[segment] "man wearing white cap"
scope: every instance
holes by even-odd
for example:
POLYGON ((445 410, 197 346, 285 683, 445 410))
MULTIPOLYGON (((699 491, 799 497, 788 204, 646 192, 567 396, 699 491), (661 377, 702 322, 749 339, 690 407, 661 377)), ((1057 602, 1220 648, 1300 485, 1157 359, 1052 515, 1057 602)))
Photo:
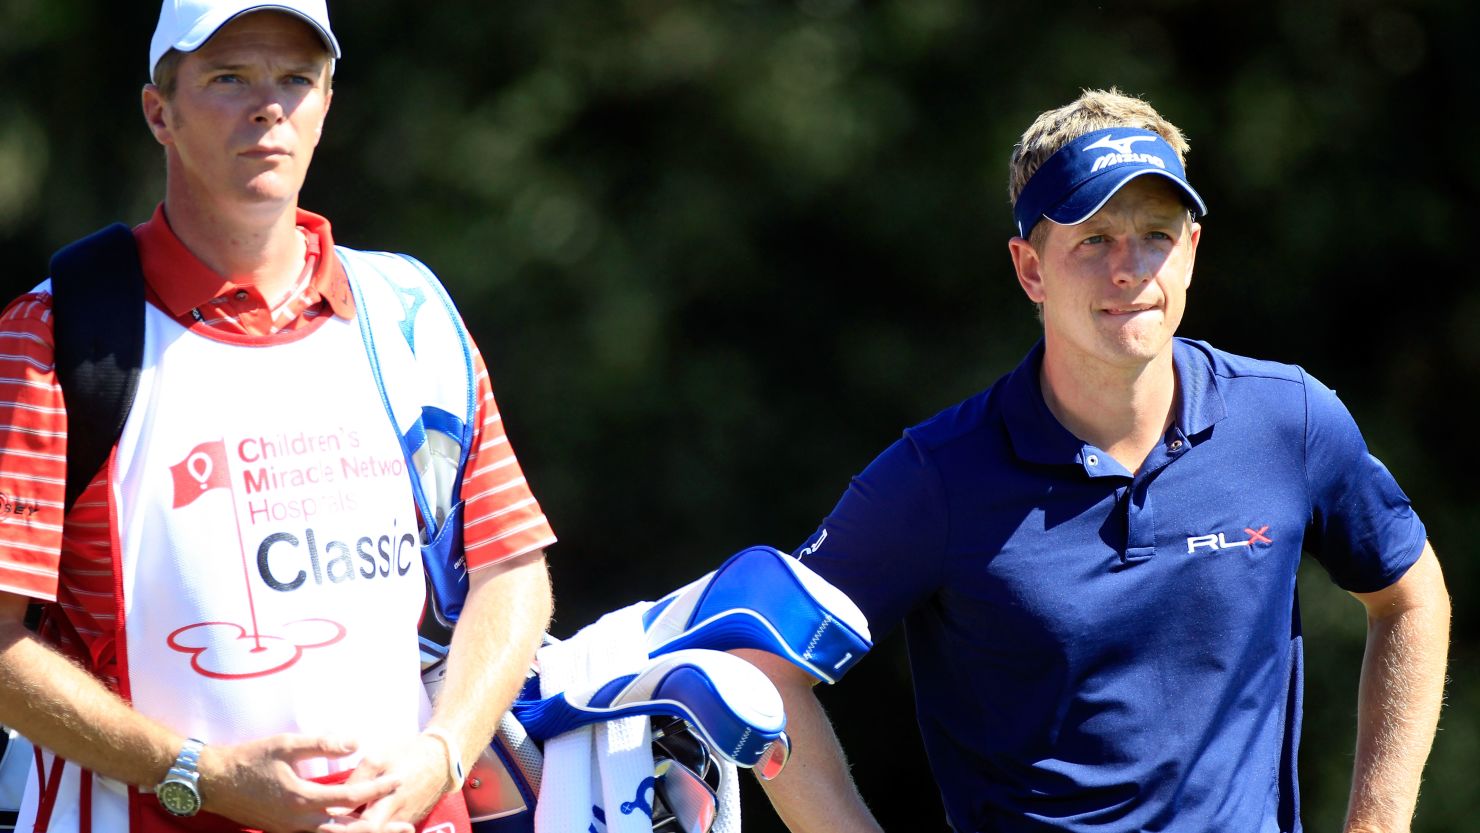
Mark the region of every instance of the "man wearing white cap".
MULTIPOLYGON (((1334 581, 1362 602, 1369 623, 1348 831, 1407 831, 1442 697, 1449 605, 1442 574, 1419 519, 1385 467, 1368 453, 1359 431, 1334 393, 1297 367, 1240 357, 1174 335, 1182 317, 1207 205, 1185 177, 1183 135, 1148 104, 1113 91, 1094 91, 1035 120, 1012 155, 1010 191, 1018 231, 1008 244, 1019 284, 1040 310, 1045 335, 1019 367, 983 392, 911 429, 861 473, 798 556, 860 605, 875 636, 905 625, 922 736, 951 826, 958 831, 1299 831, 1298 754, 1303 662, 1294 576, 1303 550, 1315 554, 1334 581)), ((795 755, 767 792, 794 832, 879 829, 850 783, 842 755, 803 675, 758 655, 783 693, 795 755)))
POLYGON ((167 161, 166 197, 152 219, 132 230, 144 295, 143 373, 121 434, 106 461, 75 497, 67 493, 68 409, 57 380, 50 281, 10 305, 0 320, 0 489, 19 510, 0 524, 0 719, 40 748, 18 828, 57 831, 265 830, 352 833, 469 830, 460 783, 522 683, 552 606, 543 549, 555 540, 512 455, 476 348, 446 359, 474 367, 470 449, 458 519, 469 586, 436 705, 421 686, 417 626, 426 596, 417 519, 401 444, 388 419, 357 319, 411 336, 420 299, 407 297, 389 325, 351 289, 347 264, 368 255, 335 249, 327 220, 298 208, 298 197, 331 102, 331 72, 340 52, 323 0, 262 4, 223 0, 165 0, 153 40, 142 111, 167 161), (29 603, 46 609, 38 633, 22 625, 29 603))

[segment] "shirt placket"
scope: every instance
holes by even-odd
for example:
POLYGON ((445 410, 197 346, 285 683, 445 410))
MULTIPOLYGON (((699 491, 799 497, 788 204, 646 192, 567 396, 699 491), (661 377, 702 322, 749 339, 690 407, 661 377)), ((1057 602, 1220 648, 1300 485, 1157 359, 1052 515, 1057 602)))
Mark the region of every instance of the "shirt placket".
POLYGON ((1123 563, 1135 563, 1150 559, 1156 553, 1156 529, 1154 504, 1150 499, 1150 487, 1161 471, 1185 453, 1191 444, 1180 428, 1173 426, 1164 437, 1164 441, 1153 449, 1138 472, 1133 475, 1102 451, 1086 444, 1081 453, 1081 461, 1090 477, 1118 477, 1127 479, 1128 483, 1117 489, 1117 511, 1123 513, 1125 537, 1121 550, 1123 563))

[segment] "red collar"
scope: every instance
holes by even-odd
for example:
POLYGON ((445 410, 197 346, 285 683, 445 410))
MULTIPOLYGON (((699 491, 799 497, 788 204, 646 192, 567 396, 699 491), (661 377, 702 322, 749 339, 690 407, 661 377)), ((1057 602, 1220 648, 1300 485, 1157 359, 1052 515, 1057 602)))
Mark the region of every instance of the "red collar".
MULTIPOLYGON (((171 228, 160 203, 149 221, 134 228, 142 267, 149 288, 170 314, 178 318, 213 299, 234 291, 239 287, 205 265, 180 241, 171 228)), ((315 261, 316 265, 310 286, 327 302, 337 316, 347 319, 354 318, 355 308, 347 277, 337 257, 319 257, 315 261)), ((323 217, 298 208, 295 222, 305 233, 310 259, 324 252, 332 254, 334 245, 329 221, 323 217)))

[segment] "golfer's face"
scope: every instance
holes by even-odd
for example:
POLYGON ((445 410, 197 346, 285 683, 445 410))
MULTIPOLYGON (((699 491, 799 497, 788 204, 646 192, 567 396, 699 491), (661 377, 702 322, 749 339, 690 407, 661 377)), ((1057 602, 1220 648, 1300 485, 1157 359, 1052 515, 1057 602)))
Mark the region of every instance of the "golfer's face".
POLYGON ((1078 225, 1051 227, 1039 254, 1041 278, 1037 286, 1043 308, 1046 337, 1068 351, 1111 364, 1130 366, 1147 361, 1166 350, 1182 318, 1201 227, 1192 222, 1175 186, 1160 176, 1142 176, 1128 183, 1090 219, 1078 225))
POLYGON ((185 55, 179 65, 177 90, 172 100, 164 102, 164 127, 154 127, 157 136, 176 156, 171 175, 184 175, 189 190, 212 201, 275 203, 297 198, 320 136, 331 96, 328 87, 328 55, 322 41, 308 24, 288 14, 258 11, 224 25, 199 51, 185 55))

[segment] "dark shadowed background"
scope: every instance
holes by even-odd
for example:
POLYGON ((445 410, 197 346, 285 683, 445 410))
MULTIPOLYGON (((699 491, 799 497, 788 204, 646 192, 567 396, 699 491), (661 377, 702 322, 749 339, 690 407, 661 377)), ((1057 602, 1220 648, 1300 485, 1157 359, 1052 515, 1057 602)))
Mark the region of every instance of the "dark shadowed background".
MULTIPOLYGON (((1009 270, 1006 158, 1016 136, 1039 111, 1071 100, 1083 86, 1111 86, 1146 97, 1191 137, 1190 175, 1211 206, 1183 333, 1233 351, 1300 364, 1338 390, 1426 520, 1457 600, 1450 694, 1415 830, 1475 830, 1480 760, 1475 544, 1480 525, 1468 437, 1480 373, 1480 296, 1469 229, 1480 177, 1474 62, 1480 8, 1460 0, 1056 4, 954 0, 692 0, 547 0, 540 2, 337 0, 334 25, 345 49, 332 115, 302 204, 331 218, 341 243, 416 253, 445 278, 487 357, 510 436, 561 542, 551 552, 561 636, 616 606, 665 594, 749 543, 794 547, 814 528, 856 472, 907 426, 991 383, 1032 346, 1038 327, 1009 270)), ((156 4, 94 0, 0 0, 0 254, 6 298, 41 280, 51 250, 109 221, 143 222, 163 193, 162 155, 138 115, 156 4)), ((915 730, 901 638, 893 634, 836 689, 824 692, 865 794, 893 831, 945 828, 915 730)), ((1349 777, 1363 611, 1313 566, 1301 579, 1309 669, 1302 768, 1307 829, 1339 830, 1349 777)), ((758 790, 748 788, 747 830, 780 830, 758 790)))

